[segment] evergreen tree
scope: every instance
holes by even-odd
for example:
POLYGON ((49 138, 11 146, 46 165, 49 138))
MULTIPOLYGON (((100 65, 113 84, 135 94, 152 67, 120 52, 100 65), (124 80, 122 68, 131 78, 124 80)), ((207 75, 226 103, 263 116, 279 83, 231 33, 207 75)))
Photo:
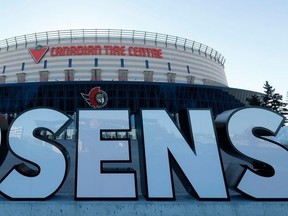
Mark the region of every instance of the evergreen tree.
POLYGON ((251 96, 251 97, 246 99, 249 105, 254 106, 261 106, 262 102, 261 101, 261 96, 256 94, 252 95, 251 96))
POLYGON ((284 108, 281 109, 280 112, 285 118, 285 124, 288 125, 288 109, 284 107, 284 108))
POLYGON ((280 112, 282 108, 283 107, 287 105, 283 103, 282 100, 282 95, 278 94, 280 93, 276 93, 272 95, 271 106, 270 108, 274 111, 276 112, 280 112))
POLYGON ((263 95, 261 102, 262 100, 262 102, 261 106, 269 108, 272 108, 273 95, 274 95, 275 90, 268 82, 267 80, 263 87, 264 89, 264 97, 263 95))
POLYGON ((255 106, 259 106, 268 108, 283 115, 285 118, 285 123, 288 123, 288 109, 286 108, 287 104, 282 101, 283 97, 283 96, 278 93, 275 93, 275 88, 268 83, 268 81, 266 81, 263 87, 264 89, 264 95, 252 95, 251 98, 247 98, 249 105, 255 106))

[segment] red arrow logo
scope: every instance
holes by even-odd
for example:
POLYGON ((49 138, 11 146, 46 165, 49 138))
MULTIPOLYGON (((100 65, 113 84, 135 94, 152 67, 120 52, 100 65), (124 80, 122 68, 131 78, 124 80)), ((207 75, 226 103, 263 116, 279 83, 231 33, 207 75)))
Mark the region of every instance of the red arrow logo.
POLYGON ((40 45, 37 45, 36 48, 32 49, 29 49, 29 53, 30 53, 35 63, 39 63, 41 59, 42 59, 49 49, 49 47, 44 47, 40 45))

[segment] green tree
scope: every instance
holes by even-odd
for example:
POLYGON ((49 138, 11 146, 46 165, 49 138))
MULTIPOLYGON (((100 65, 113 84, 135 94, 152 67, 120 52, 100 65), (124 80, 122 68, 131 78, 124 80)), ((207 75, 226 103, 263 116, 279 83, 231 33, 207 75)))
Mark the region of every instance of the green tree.
POLYGON ((262 100, 260 95, 254 94, 255 95, 251 95, 251 97, 246 99, 249 105, 254 106, 261 106, 262 102, 261 100, 262 100))
POLYGON ((287 104, 283 102, 283 96, 278 93, 275 93, 275 88, 266 81, 263 87, 264 89, 264 94, 262 95, 253 95, 249 98, 247 98, 249 105, 255 106, 259 106, 268 108, 283 115, 285 118, 285 122, 288 123, 288 109, 286 108, 287 104))
POLYGON ((278 94, 280 93, 276 93, 272 95, 271 107, 270 107, 273 111, 280 112, 283 108, 284 106, 285 108, 286 104, 282 102, 282 95, 278 94))
MULTIPOLYGON (((266 81, 263 87, 264 89, 264 96, 262 96, 261 101, 261 106, 269 108, 272 108, 273 95, 275 94, 275 88, 272 87, 268 82, 269 81, 266 81)), ((273 102, 276 103, 276 101, 273 102)))
POLYGON ((285 124, 288 125, 288 109, 285 107, 283 107, 280 111, 280 112, 285 118, 285 124))

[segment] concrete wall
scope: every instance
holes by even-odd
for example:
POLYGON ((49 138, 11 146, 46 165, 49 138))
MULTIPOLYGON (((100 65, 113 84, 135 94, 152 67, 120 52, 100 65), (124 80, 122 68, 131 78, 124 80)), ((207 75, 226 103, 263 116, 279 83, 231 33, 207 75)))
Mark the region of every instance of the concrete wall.
POLYGON ((185 197, 180 198, 176 201, 147 201, 143 200, 135 201, 75 201, 64 196, 57 196, 47 201, 29 201, 15 202, 0 199, 0 216, 20 215, 23 216, 37 216, 41 215, 50 216, 60 216, 67 215, 71 216, 78 215, 115 215, 120 216, 137 215, 141 216, 143 215, 152 216, 163 215, 167 216, 172 215, 187 215, 191 216, 196 215, 225 215, 229 216, 238 215, 251 215, 255 216, 259 215, 287 215, 288 209, 287 202, 259 202, 243 200, 239 198, 229 202, 201 202, 185 197))

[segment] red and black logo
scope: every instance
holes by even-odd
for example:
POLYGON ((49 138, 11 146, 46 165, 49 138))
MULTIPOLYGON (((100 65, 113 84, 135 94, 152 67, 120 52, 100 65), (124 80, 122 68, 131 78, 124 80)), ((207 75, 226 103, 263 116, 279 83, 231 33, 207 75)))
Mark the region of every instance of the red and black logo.
POLYGON ((94 88, 90 90, 89 94, 87 94, 81 93, 82 96, 89 105, 94 108, 101 108, 107 105, 108 99, 107 93, 104 91, 99 88, 101 87, 94 87, 94 88))
POLYGON ((45 55, 49 49, 49 47, 41 46, 42 45, 37 45, 35 48, 31 49, 29 49, 29 53, 30 53, 35 63, 39 63, 41 60, 45 55))

